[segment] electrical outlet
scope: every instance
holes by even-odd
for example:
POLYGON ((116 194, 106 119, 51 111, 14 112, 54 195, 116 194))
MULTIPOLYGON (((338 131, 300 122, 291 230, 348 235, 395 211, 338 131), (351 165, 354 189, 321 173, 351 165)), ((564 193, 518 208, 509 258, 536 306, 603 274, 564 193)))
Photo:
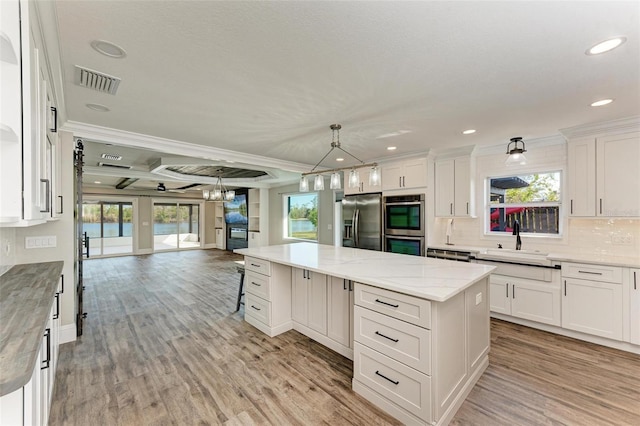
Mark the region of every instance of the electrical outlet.
POLYGON ((481 302, 482 304, 482 293, 478 293, 476 296, 476 303, 474 304, 479 305, 481 302))

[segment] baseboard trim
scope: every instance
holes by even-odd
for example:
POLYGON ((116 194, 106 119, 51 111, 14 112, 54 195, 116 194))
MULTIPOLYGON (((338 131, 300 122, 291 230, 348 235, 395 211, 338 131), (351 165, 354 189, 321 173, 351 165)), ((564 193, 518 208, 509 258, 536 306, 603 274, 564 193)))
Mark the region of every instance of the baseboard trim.
POLYGON ((134 254, 136 255, 153 254, 153 252, 154 252, 152 248, 148 248, 150 249, 138 249, 136 253, 134 254))
POLYGON ((72 323, 73 324, 62 325, 59 329, 59 344, 62 344, 75 341, 77 339, 76 324, 72 323))

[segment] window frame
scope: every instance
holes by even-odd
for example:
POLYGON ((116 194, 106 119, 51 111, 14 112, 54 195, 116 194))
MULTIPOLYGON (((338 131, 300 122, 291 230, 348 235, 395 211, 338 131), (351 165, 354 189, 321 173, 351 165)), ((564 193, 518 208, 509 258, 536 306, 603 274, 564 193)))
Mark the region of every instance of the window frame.
POLYGON ((520 235, 535 238, 546 238, 561 239, 564 237, 563 202, 563 198, 565 194, 564 173, 564 169, 552 167, 548 169, 538 169, 507 173, 496 175, 486 175, 484 181, 484 199, 483 228, 485 237, 511 237, 513 233, 506 231, 491 231, 491 209, 496 208, 513 208, 522 207, 526 208, 537 207, 558 207, 558 233, 535 233, 522 231, 520 235), (490 199, 491 189, 491 180, 496 179, 515 176, 523 176, 549 174, 558 173, 558 181, 559 201, 553 201, 534 202, 524 203, 491 203, 490 199))
POLYGON ((312 191, 308 192, 295 192, 282 194, 282 199, 283 213, 282 217, 283 221, 282 238, 286 241, 297 241, 319 243, 319 222, 316 226, 316 239, 301 238, 295 237, 289 235, 289 227, 290 201, 291 197, 315 195, 316 199, 316 208, 318 211, 318 219, 320 216, 320 207, 319 205, 320 195, 318 191, 312 191))

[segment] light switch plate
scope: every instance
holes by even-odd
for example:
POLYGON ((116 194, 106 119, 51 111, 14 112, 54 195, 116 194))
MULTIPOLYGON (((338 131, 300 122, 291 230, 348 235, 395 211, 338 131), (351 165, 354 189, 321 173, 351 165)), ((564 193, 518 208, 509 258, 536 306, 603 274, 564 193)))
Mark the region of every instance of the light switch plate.
POLYGON ((478 293, 476 296, 476 303, 474 304, 479 305, 481 302, 482 304, 482 293, 478 293))
POLYGON ((46 248, 55 248, 57 245, 57 236, 36 236, 32 237, 25 237, 25 249, 46 248))

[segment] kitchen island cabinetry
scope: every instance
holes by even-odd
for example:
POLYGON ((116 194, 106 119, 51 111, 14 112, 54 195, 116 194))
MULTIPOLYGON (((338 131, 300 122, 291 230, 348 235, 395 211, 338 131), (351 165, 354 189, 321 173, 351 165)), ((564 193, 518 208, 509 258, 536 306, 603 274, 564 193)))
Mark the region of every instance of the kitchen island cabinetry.
POLYGON ((562 278, 563 291, 562 304, 562 327, 568 329, 616 340, 623 340, 623 320, 624 316, 623 295, 623 273, 622 268, 589 264, 569 263, 562 263, 562 278))
POLYGON ((640 345, 640 268, 632 268, 630 271, 630 311, 630 343, 637 345, 640 345))
MULTIPOLYGON (((245 265, 252 260, 268 262, 272 270, 277 265, 290 268, 290 297, 276 302, 273 293, 269 302, 282 307, 290 303, 290 328, 297 330, 354 361, 353 390, 407 424, 443 425, 448 423, 488 365, 489 335, 489 301, 488 276, 494 267, 465 263, 453 268, 446 261, 310 243, 285 245, 235 250, 246 256, 245 265), (309 320, 314 315, 321 320, 309 320)), ((264 329, 257 327, 271 336, 286 331, 285 327, 264 329)), ((255 321, 248 305, 245 310, 245 319, 252 324, 265 325, 255 321)))
POLYGON ((593 138, 588 138, 569 141, 568 146, 568 169, 567 184, 569 199, 569 216, 574 217, 640 217, 640 170, 637 166, 640 162, 640 132, 593 138))

